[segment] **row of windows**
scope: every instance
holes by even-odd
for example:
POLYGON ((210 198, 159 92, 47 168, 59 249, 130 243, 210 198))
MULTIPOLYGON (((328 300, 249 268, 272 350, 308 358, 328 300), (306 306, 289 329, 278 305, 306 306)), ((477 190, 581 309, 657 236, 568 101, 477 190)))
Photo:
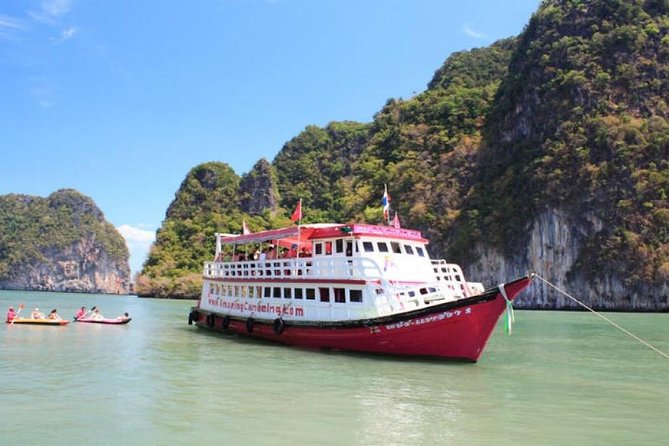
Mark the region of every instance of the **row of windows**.
POLYGON ((334 243, 330 241, 314 243, 314 254, 319 255, 344 254, 350 257, 354 252, 370 252, 387 253, 391 252, 397 254, 416 255, 422 257, 426 256, 425 249, 421 246, 416 246, 395 241, 388 242, 384 241, 365 241, 354 243, 350 240, 336 239, 334 243))
POLYGON ((348 302, 353 303, 362 303, 363 290, 359 289, 352 289, 336 287, 316 287, 318 288, 304 287, 257 286, 239 285, 223 285, 211 283, 209 288, 210 294, 220 295, 230 297, 255 298, 263 298, 303 299, 315 301, 326 302, 344 303, 348 302))

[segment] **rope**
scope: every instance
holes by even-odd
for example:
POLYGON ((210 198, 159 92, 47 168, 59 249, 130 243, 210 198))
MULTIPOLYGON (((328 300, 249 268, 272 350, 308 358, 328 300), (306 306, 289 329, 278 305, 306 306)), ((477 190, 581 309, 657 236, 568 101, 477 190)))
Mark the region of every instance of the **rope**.
POLYGON ((579 305, 596 315, 634 339, 662 356, 666 359, 669 359, 669 355, 668 355, 653 345, 637 336, 593 309, 550 282, 539 275, 535 273, 535 277, 562 294, 575 302, 579 305))
POLYGON ((499 290, 506 303, 506 322, 505 326, 507 334, 510 335, 512 334, 512 326, 515 321, 514 311, 513 307, 512 302, 507 296, 503 283, 497 286, 499 290))

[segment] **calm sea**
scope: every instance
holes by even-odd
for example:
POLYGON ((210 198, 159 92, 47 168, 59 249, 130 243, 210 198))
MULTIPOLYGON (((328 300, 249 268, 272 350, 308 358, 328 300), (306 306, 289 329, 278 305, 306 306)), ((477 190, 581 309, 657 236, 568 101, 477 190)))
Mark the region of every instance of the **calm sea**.
MULTIPOLYGON (((478 365, 302 350, 208 332, 186 325, 190 301, 145 300, 132 297, 0 291, 1 308, 24 303, 26 315, 35 306, 46 312, 56 307, 61 315, 71 317, 79 305, 98 306, 106 317, 129 311, 133 322, 124 326, 73 324, 63 327, 3 326, 0 335, 0 445, 193 445, 198 444, 281 445, 669 445, 669 361, 588 313, 517 311, 513 336, 505 335, 501 321, 478 365)), ((669 351, 669 314, 608 314, 610 318, 665 351, 669 351)))

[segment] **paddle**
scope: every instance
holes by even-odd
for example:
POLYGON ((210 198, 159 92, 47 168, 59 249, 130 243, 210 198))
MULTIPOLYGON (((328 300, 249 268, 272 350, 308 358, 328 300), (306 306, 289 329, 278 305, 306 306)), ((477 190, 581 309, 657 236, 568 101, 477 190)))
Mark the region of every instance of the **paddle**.
POLYGON ((78 318, 74 318, 74 321, 78 321, 80 319, 84 319, 92 312, 98 307, 94 306, 89 310, 82 316, 78 318))
POLYGON ((12 320, 10 325, 13 325, 15 320, 17 319, 19 314, 24 307, 24 304, 20 304, 17 312, 12 320))

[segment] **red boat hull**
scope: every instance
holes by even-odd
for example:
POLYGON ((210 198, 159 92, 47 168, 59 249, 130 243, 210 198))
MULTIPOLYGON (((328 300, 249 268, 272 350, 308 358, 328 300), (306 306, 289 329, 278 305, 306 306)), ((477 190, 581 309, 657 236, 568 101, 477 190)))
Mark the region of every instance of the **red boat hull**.
MULTIPOLYGON (((500 316, 507 306, 500 289, 491 289, 477 296, 426 308, 421 310, 368 320, 326 323, 311 323, 274 320, 259 320, 231 317, 221 313, 215 313, 193 308, 188 320, 200 327, 255 337, 301 347, 309 348, 400 355, 438 357, 475 362, 479 359, 490 336, 500 316)), ((504 285, 507 299, 511 300, 530 283, 531 277, 524 277, 504 285)))

